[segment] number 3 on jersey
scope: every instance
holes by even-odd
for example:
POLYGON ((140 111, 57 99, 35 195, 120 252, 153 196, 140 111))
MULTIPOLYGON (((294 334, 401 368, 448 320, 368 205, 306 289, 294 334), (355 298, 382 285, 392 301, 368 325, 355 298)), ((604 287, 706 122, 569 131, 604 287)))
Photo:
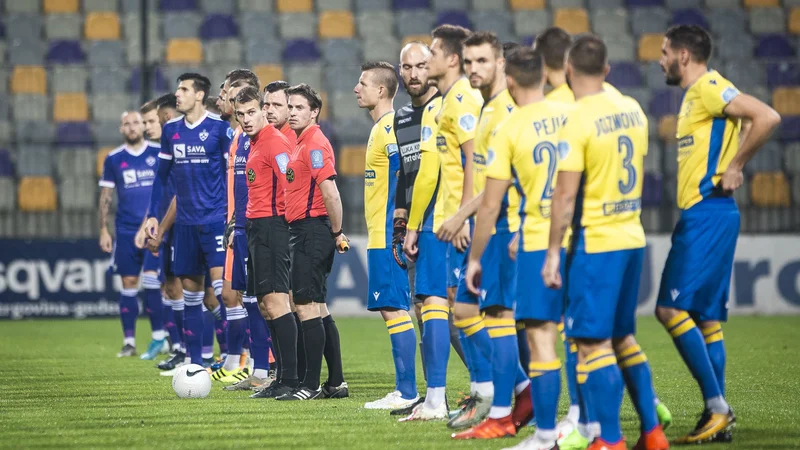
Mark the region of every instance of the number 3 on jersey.
POLYGON ((636 183, 637 174, 635 168, 632 164, 632 159, 634 154, 633 141, 627 136, 620 136, 618 140, 618 150, 620 153, 624 152, 623 163, 623 169, 627 172, 627 176, 625 178, 628 182, 623 182, 621 178, 618 182, 618 188, 623 195, 627 194, 632 191, 636 183))
POLYGON ((542 141, 533 148, 533 155, 534 163, 537 165, 544 163, 544 155, 547 154, 548 167, 546 183, 543 190, 541 198, 543 200, 551 200, 553 193, 553 180, 556 173, 557 163, 556 159, 557 153, 555 145, 547 141, 542 141))

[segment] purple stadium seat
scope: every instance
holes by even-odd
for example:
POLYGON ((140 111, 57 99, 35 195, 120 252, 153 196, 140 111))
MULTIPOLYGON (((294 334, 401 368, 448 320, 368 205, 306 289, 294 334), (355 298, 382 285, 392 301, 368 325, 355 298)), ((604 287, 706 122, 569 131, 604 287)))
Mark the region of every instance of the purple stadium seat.
POLYGON ((392 3, 393 9, 397 10, 410 9, 430 9, 430 0, 393 0, 392 3))
POLYGON ((649 113, 656 117, 662 117, 668 115, 673 115, 677 114, 680 106, 681 96, 680 91, 673 89, 661 89, 654 91, 653 96, 649 104, 649 113))
POLYGON ((772 62, 767 65, 767 84, 770 89, 780 86, 800 86, 800 66, 796 62, 792 62, 788 61, 772 62))
POLYGON ((233 38, 238 36, 238 29, 235 21, 232 16, 223 14, 209 14, 204 20, 200 28, 200 37, 205 40, 233 38))
POLYGON ((660 175, 648 173, 645 173, 643 181, 642 202, 644 207, 651 206, 660 206, 662 194, 662 180, 660 175))
MULTIPOLYGON (((150 81, 151 89, 156 92, 163 92, 168 90, 168 84, 160 68, 155 67, 150 75, 150 81)), ((140 68, 133 68, 128 88, 132 92, 140 92, 142 88, 142 76, 140 68)))
POLYGON ((627 7, 644 7, 663 6, 663 0, 627 0, 627 7))
POLYGON ((792 142, 796 141, 800 141, 800 116, 784 116, 782 119, 780 136, 782 140, 792 142))
POLYGON ((633 62, 613 62, 611 65, 611 70, 607 78, 607 81, 617 88, 625 88, 640 87, 642 84, 642 76, 638 64, 633 62))
POLYGON ((58 124, 56 132, 56 141, 57 145, 62 147, 75 146, 90 146, 94 144, 94 139, 91 125, 87 122, 66 122, 58 124))
POLYGON ((11 159, 10 153, 5 149, 0 149, 0 176, 13 176, 14 172, 14 168, 13 163, 11 159))
POLYGON ((443 11, 438 14, 436 22, 436 26, 445 24, 456 25, 464 27, 468 29, 472 29, 473 27, 471 22, 468 17, 466 13, 462 11, 443 11))
POLYGON ((759 58, 771 58, 788 59, 794 56, 795 52, 791 42, 784 35, 778 34, 774 34, 772 35, 762 35, 759 39, 754 52, 755 56, 759 58))
POLYGON ((63 40, 58 41, 53 41, 50 43, 46 58, 47 62, 53 64, 68 64, 81 63, 85 62, 86 58, 85 54, 82 49, 79 41, 63 40))
POLYGON ((161 11, 189 11, 196 10, 197 8, 196 0, 159 0, 159 7, 161 11))
POLYGON ((684 9, 680 10, 676 10, 673 14, 672 25, 696 25, 708 30, 709 26, 708 22, 701 11, 697 9, 684 9))
POLYGON ((283 53, 283 58, 284 62, 300 62, 315 61, 319 59, 321 55, 315 41, 307 39, 297 39, 287 41, 283 53))

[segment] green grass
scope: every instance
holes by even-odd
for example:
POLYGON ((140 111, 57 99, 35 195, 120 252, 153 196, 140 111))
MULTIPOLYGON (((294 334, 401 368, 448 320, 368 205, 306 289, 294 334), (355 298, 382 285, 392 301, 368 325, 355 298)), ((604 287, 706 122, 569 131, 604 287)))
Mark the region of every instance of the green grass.
MULTIPOLYGON (((217 383, 208 399, 179 400, 172 391, 169 378, 159 377, 151 362, 114 357, 122 338, 117 320, 4 322, 0 328, 4 366, 0 367, 0 447, 106 448, 111 447, 183 447, 244 448, 253 446, 279 448, 499 448, 515 444, 520 438, 486 442, 452 442, 444 423, 398 423, 386 413, 361 409, 364 402, 380 398, 392 388, 394 378, 388 338, 382 321, 376 317, 368 319, 337 319, 341 334, 345 373, 352 393, 350 399, 287 403, 248 399, 246 393, 223 392, 217 383)), ((797 342, 800 317, 735 317, 725 328, 728 357, 728 397, 739 418, 733 445, 713 448, 750 449, 783 449, 800 447, 800 409, 800 368, 797 342)), ((639 340, 651 361, 657 393, 675 416, 675 424, 667 433, 671 439, 692 428, 702 408, 699 390, 681 362, 667 335, 653 319, 641 319, 639 340)), ((467 384, 467 374, 460 362, 451 358, 449 378, 451 404, 467 384)), ((638 422, 627 398, 622 411, 623 427, 631 447, 638 437, 638 422)), ((147 345, 148 325, 139 322, 139 346, 147 345)), ((567 408, 566 390, 562 391, 561 413, 567 408)), ((522 438, 530 434, 530 427, 521 433, 522 438)))

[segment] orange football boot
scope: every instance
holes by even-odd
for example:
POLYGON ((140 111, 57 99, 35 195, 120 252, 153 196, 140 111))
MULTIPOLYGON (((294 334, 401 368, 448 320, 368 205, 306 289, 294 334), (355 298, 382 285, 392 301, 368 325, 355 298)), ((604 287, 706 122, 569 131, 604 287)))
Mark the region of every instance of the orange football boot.
POLYGON ((669 450, 669 443, 660 424, 650 431, 645 433, 642 433, 638 442, 634 447, 634 450, 669 450))
POLYGON ((626 442, 625 442, 624 438, 618 442, 614 444, 610 444, 599 438, 596 438, 589 446, 586 450, 627 450, 626 442))
POLYGON ((531 387, 529 383, 528 386, 519 394, 515 396, 514 406, 512 412, 512 421, 514 424, 517 431, 528 424, 533 419, 534 415, 531 394, 531 387))
POLYGON ((488 418, 477 425, 467 430, 457 433, 452 434, 451 437, 458 440, 473 439, 490 439, 506 437, 512 437, 516 435, 516 429, 510 415, 499 419, 488 418))

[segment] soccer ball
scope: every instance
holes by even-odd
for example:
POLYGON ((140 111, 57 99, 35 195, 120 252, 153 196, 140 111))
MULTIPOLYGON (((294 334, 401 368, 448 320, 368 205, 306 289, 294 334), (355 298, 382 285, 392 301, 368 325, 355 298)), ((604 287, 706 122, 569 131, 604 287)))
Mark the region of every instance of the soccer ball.
POLYGON ((212 384, 210 376, 205 368, 196 364, 188 364, 180 367, 174 375, 172 379, 172 387, 179 398, 206 398, 210 392, 212 384))

